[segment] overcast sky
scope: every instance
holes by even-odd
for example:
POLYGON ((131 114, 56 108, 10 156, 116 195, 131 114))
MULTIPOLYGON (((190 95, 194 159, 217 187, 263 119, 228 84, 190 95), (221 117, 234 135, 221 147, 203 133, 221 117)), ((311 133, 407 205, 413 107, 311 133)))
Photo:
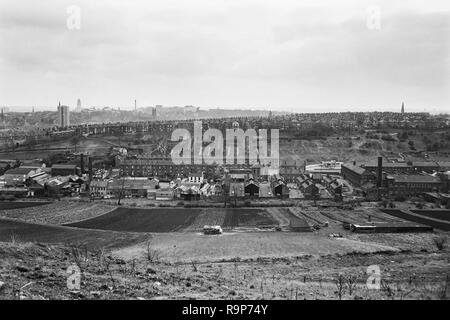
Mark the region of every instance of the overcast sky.
POLYGON ((137 98, 138 106, 165 105, 194 105, 203 108, 251 108, 306 112, 388 110, 399 111, 403 100, 407 111, 450 111, 450 0, 407 1, 401 0, 374 1, 354 0, 343 1, 255 0, 164 0, 130 1, 0 0, 0 106, 47 106, 54 109, 59 102, 75 107, 77 98, 82 100, 83 106, 116 106, 131 108, 137 98), (68 29, 67 22, 77 21, 66 10, 71 4, 80 7, 80 29, 68 29), (375 18, 379 8, 380 19, 375 18))

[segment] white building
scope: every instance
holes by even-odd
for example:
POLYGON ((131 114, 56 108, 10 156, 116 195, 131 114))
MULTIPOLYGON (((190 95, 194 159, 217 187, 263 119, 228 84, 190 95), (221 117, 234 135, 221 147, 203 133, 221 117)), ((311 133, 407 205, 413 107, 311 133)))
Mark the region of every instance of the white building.
POLYGON ((203 183, 204 178, 203 173, 204 172, 198 173, 190 173, 188 177, 188 182, 191 183, 203 183))

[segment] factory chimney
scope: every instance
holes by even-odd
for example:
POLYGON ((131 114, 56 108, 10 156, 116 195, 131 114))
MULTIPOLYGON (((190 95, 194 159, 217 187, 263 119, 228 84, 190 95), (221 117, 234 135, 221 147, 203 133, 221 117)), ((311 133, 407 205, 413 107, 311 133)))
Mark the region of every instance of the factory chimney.
POLYGON ((88 165, 89 177, 89 181, 92 181, 92 177, 93 175, 92 170, 93 172, 92 163, 92 157, 89 157, 88 160, 88 165))
POLYGON ((381 199, 382 178, 382 157, 378 157, 377 175, 377 196, 379 202, 381 199))
POLYGON ((81 175, 85 174, 84 173, 84 155, 82 152, 80 155, 80 165, 81 175))
POLYGON ((377 187, 380 188, 381 188, 382 184, 382 157, 378 157, 377 175, 377 187))

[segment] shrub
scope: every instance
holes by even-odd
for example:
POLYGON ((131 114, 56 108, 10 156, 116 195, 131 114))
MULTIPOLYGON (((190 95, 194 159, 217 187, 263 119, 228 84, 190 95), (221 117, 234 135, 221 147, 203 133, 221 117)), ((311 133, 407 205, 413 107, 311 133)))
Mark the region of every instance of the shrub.
POLYGON ((438 250, 443 250, 445 248, 447 241, 447 237, 445 236, 441 236, 433 239, 433 241, 436 246, 438 250))

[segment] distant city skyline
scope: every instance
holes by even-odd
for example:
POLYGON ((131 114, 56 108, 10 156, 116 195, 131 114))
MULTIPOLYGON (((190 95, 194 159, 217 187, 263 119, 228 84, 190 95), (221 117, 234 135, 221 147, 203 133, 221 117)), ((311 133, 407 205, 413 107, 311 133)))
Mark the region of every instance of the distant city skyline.
MULTIPOLYGON (((277 109, 250 107, 235 108, 207 107, 200 107, 200 110, 213 110, 218 108, 222 110, 238 110, 273 111, 279 112, 300 113, 317 113, 340 112, 401 112, 401 104, 396 107, 382 107, 364 108, 353 109, 349 108, 336 111, 330 109, 314 111, 303 111, 277 109)), ((34 107, 34 112, 50 111, 57 112, 57 106, 12 106, 2 105, 0 108, 6 108, 8 112, 32 112, 34 107)), ((426 112, 432 114, 446 114, 450 115, 450 110, 440 110, 436 108, 426 108, 413 110, 409 110, 408 105, 405 104, 405 112, 426 112)), ((97 106, 83 105, 81 109, 89 109, 93 107, 98 108, 104 108, 109 107, 117 110, 119 109, 123 111, 134 111, 134 104, 129 106, 117 106, 99 105, 97 106)), ((78 112, 76 108, 77 104, 63 103, 71 108, 70 112, 78 112)), ((162 104, 154 104, 152 105, 138 106, 138 108, 154 107, 162 104)), ((162 105, 164 107, 183 107, 187 105, 174 106, 162 105)))
POLYGON ((443 0, 418 1, 380 0, 376 2, 349 0, 337 2, 329 0, 310 1, 206 0, 97 1, 44 0, 39 2, 5 0, 0 3, 0 106, 9 106, 11 111, 23 111, 14 106, 34 107, 45 106, 49 110, 56 110, 58 100, 76 110, 76 99, 81 99, 84 108, 91 106, 112 106, 133 111, 135 98, 139 107, 160 104, 168 106, 194 105, 204 109, 252 109, 294 112, 399 111, 404 100, 406 112, 423 112, 438 113, 450 110, 450 4, 443 0), (79 9, 79 27, 70 28, 69 23, 75 14, 72 5, 79 9))
MULTIPOLYGON (((213 110, 218 108, 222 110, 238 110, 273 111, 279 112, 300 113, 317 113, 340 112, 401 112, 401 105, 396 108, 385 107, 385 108, 380 107, 351 109, 350 108, 334 111, 330 109, 314 111, 303 111, 289 110, 251 107, 233 108, 228 108, 214 107, 210 108, 206 107, 200 107, 200 110, 213 110)), ((34 107, 34 112, 52 111, 57 112, 57 106, 8 106, 0 106, 0 108, 7 108, 8 112, 32 112, 34 107)), ((405 112, 427 112, 431 114, 446 114, 450 115, 450 110, 440 110, 436 108, 426 108, 413 110, 409 110, 407 105, 405 103, 405 112)), ((93 107, 100 109, 109 107, 117 110, 119 109, 123 111, 134 111, 134 106, 109 106, 105 105, 93 106, 83 105, 82 109, 89 109, 93 107)), ((78 112, 76 108, 76 103, 74 104, 64 103, 71 108, 70 112, 78 112)), ((155 107, 157 105, 146 105, 137 108, 155 107)), ((164 105, 162 107, 184 107, 185 105, 174 106, 164 105)))

